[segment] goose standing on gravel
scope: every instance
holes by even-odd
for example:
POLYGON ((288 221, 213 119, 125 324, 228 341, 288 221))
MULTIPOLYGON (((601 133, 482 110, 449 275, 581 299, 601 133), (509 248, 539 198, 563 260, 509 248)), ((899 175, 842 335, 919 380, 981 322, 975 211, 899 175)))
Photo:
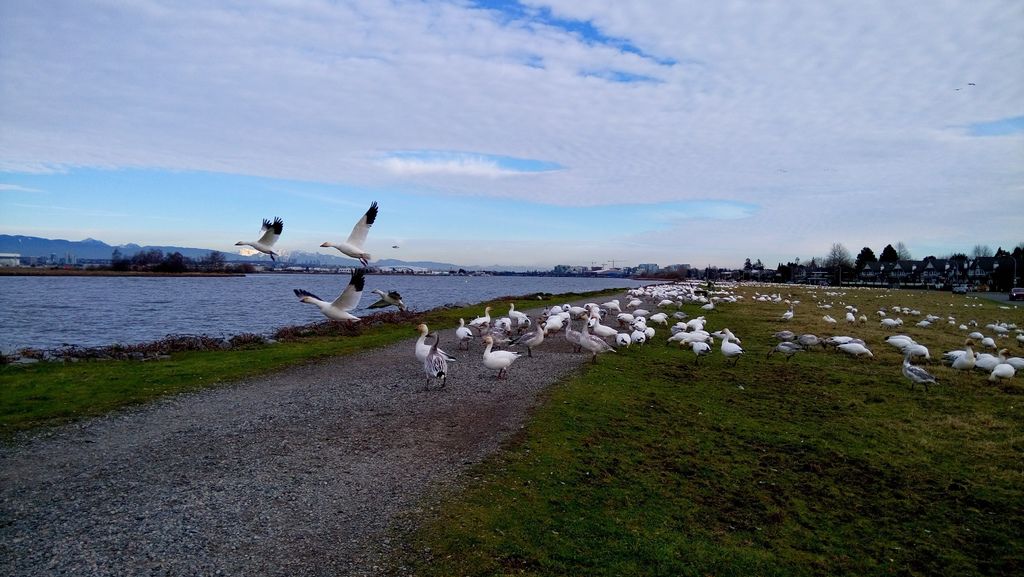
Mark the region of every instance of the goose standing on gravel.
POLYGON ((497 376, 498 380, 505 376, 507 377, 508 369, 514 361, 520 357, 520 353, 512 351, 492 351, 493 343, 493 338, 489 335, 483 338, 485 346, 483 354, 483 362, 485 366, 490 369, 496 369, 499 371, 497 376))
POLYGON ((348 284, 339 297, 332 302, 327 302, 309 292, 302 289, 294 289, 293 291, 299 298, 301 302, 317 305, 322 314, 331 319, 344 321, 357 322, 361 319, 348 312, 358 307, 365 283, 365 269, 357 269, 352 275, 348 284))
POLYGON ((481 329, 485 327, 490 325, 491 321, 490 311, 492 310, 492 307, 489 306, 485 307, 485 312, 482 317, 478 317, 470 321, 469 326, 473 328, 481 329))
POLYGON ((429 388, 430 380, 435 378, 440 380, 442 389, 446 385, 447 367, 447 355, 438 349, 439 336, 436 334, 431 335, 435 337, 435 342, 431 345, 425 358, 423 364, 427 377, 427 384, 426 388, 429 388))
POLYGON ((272 260, 276 261, 277 253, 273 251, 273 246, 278 240, 283 229, 283 220, 276 216, 273 222, 264 218, 261 230, 262 236, 256 241, 251 242, 243 241, 236 242, 235 246, 249 246, 258 251, 269 255, 272 260))
POLYGON ((347 256, 358 259, 365 267, 372 256, 363 249, 370 228, 374 222, 378 212, 378 206, 376 202, 372 202, 369 208, 366 212, 355 225, 351 233, 345 242, 338 243, 324 242, 320 247, 331 247, 335 248, 347 256))
POLYGON ((466 326, 463 318, 459 318, 459 326, 456 330, 456 336, 458 340, 460 349, 468 350, 469 344, 474 338, 473 332, 466 326))
POLYGON ((400 311, 405 311, 406 307, 400 294, 396 291, 390 291, 386 293, 379 289, 374 289, 372 292, 376 294, 380 297, 378 301, 369 306, 370 309, 383 308, 390 306, 397 306, 400 311))
POLYGON ((582 333, 572 328, 572 320, 571 318, 566 321, 564 333, 565 338, 573 347, 573 352, 580 352, 581 348, 581 344, 580 344, 582 333))
MULTIPOLYGON (((416 328, 420 335, 415 344, 415 353, 418 360, 424 363, 432 348, 431 345, 427 345, 425 341, 429 333, 429 327, 425 324, 421 323, 416 328)), ((449 354, 442 350, 437 349, 439 353, 445 356, 446 360, 451 361, 457 360, 449 354)), ((433 348, 436 348, 437 342, 436 340, 433 348)))
POLYGON ((929 384, 936 384, 936 378, 922 368, 912 365, 910 361, 914 354, 909 350, 904 357, 902 368, 902 372, 911 382, 911 389, 913 389, 915 384, 922 383, 927 393, 929 384))
POLYGON ((517 328, 525 326, 530 326, 531 322, 527 314, 520 311, 515 310, 515 303, 513 302, 508 304, 510 305, 508 316, 515 322, 517 328))
POLYGON ((531 331, 511 340, 510 344, 513 345, 521 344, 527 347, 528 352, 527 356, 532 358, 532 348, 538 346, 543 342, 546 330, 545 326, 538 323, 536 327, 531 331))

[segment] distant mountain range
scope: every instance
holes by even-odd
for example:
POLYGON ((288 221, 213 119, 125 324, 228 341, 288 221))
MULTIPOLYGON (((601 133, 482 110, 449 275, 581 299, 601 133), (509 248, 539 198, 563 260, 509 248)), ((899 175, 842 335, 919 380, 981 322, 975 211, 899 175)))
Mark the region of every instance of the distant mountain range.
MULTIPOLYGON (((166 254, 177 252, 190 259, 200 259, 216 251, 212 249, 171 246, 141 246, 133 243, 115 246, 92 238, 76 241, 17 235, 0 235, 0 253, 17 253, 24 257, 47 259, 53 254, 58 261, 70 254, 77 259, 109 259, 116 248, 125 257, 130 257, 139 252, 156 249, 166 254)), ((394 259, 381 259, 370 263, 377 267, 414 267, 435 270, 480 270, 526 272, 537 268, 506 266, 470 266, 431 261, 405 261, 394 259)), ((284 255, 277 262, 287 265, 297 265, 358 267, 360 263, 356 260, 338 256, 300 251, 294 251, 284 255)), ((245 256, 230 252, 220 251, 228 261, 270 262, 269 257, 263 254, 245 256)))

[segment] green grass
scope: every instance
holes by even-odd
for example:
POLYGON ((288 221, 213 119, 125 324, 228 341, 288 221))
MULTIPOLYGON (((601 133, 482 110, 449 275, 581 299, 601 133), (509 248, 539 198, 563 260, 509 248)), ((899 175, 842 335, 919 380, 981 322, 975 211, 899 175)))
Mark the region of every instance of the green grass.
MULTIPOLYGON (((455 326, 459 317, 473 318, 482 314, 484 306, 491 304, 497 312, 507 307, 508 299, 500 299, 462 309, 438 310, 419 315, 407 323, 366 326, 355 336, 329 336, 300 338, 274 344, 213 351, 176 352, 169 361, 86 361, 75 363, 41 363, 30 365, 0 365, 0 438, 8 438, 15 432, 42 426, 54 425, 86 417, 99 415, 130 405, 146 402, 159 397, 222 384, 331 356, 348 354, 386 345, 415 336, 412 327, 423 321, 435 328, 455 326)), ((516 299, 521 308, 561 303, 571 299, 612 294, 621 291, 602 291, 583 295, 561 295, 541 300, 516 299)))
MULTIPOLYGON (((901 358, 884 340, 873 311, 882 305, 903 304, 938 314, 944 311, 985 322, 1008 314, 992 305, 967 311, 947 294, 856 292, 845 295, 873 319, 865 327, 826 329, 807 294, 788 329, 822 335, 852 333, 866 339, 877 357, 859 361, 829 351, 800 354, 787 363, 778 357, 765 361, 783 306, 757 303, 731 304, 709 315, 712 329, 728 326, 743 339, 748 354, 733 368, 716 355, 694 367, 692 353, 664 346, 661 337, 648 347, 600 357, 600 363, 555 388, 522 435, 505 452, 476 468, 468 488, 444 498, 427 518, 402 562, 423 575, 980 575, 1024 574, 1024 425, 1020 384, 990 386, 980 374, 961 374, 933 364, 929 368, 942 382, 930 392, 910 391, 899 369, 901 358)), ((933 355, 963 342, 955 327, 924 329, 908 326, 904 332, 931 346, 933 355)))

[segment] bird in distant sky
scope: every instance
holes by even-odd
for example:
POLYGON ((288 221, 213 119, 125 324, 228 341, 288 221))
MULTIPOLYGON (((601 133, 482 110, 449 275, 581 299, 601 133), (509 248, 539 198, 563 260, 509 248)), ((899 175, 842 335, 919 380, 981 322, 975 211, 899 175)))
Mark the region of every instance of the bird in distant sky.
POLYGON ((976 84, 972 82, 968 83, 969 86, 976 86, 976 84))
POLYGON ((372 202, 371 206, 353 228, 351 233, 345 242, 339 243, 324 242, 320 247, 333 247, 348 256, 359 259, 363 266, 367 266, 368 262, 372 256, 363 249, 367 237, 369 229, 374 222, 378 212, 378 206, 376 202, 372 202))
POLYGON ((277 254, 272 249, 273 245, 277 242, 283 229, 283 220, 276 216, 273 223, 266 219, 263 220, 261 231, 263 233, 259 240, 252 242, 240 241, 235 244, 237 246, 249 246, 258 251, 269 255, 271 259, 276 261, 277 254))

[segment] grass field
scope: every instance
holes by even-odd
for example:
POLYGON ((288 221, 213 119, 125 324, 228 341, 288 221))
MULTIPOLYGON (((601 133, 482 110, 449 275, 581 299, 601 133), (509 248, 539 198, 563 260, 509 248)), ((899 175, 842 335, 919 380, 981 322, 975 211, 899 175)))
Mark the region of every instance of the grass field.
MULTIPOLYGON (((934 356, 963 344, 960 322, 1001 320, 1023 324, 1022 312, 988 301, 940 293, 856 290, 833 293, 781 287, 801 302, 791 323, 777 321, 785 305, 754 302, 755 287, 743 287, 744 300, 707 313, 709 330, 731 327, 748 351, 736 366, 728 366, 717 352, 694 366, 690 351, 664 345, 665 329, 649 345, 602 356, 600 362, 553 388, 522 434, 500 454, 474 469, 459 493, 438 495, 400 565, 428 575, 1024 575, 1024 377, 992 386, 981 373, 962 374, 937 364, 927 366, 941 382, 929 392, 910 390, 900 371, 901 356, 887 344, 875 310, 899 305, 957 320, 925 329, 913 326, 918 317, 901 315, 908 322, 900 331, 929 346, 934 356), (823 350, 764 359, 777 329, 821 335, 848 334, 865 339, 876 357, 857 360, 823 350), (827 313, 842 320, 843 304, 854 304, 871 319, 865 325, 828 327, 820 318, 827 313), (833 304, 831 311, 817 308, 815 299, 833 304)), ((364 327, 358 336, 302 337, 272 345, 221 351, 176 353, 170 361, 52 363, 0 367, 0 429, 5 437, 16 431, 83 418, 165 395, 225 383, 318 358, 377 347, 413 336, 411 326, 422 319, 434 326, 455 326, 458 318, 478 316, 485 303, 467 309, 431 312, 400 323, 364 327)), ((1011 339, 1003 339, 1016 355, 1024 353, 1011 339)), ((536 303, 563 302, 568 296, 536 303)))
POLYGON ((753 302, 755 288, 743 288, 744 300, 708 314, 710 330, 728 327, 742 339, 747 354, 732 368, 717 353, 694 366, 692 352, 666 346, 661 334, 648 346, 601 357, 599 364, 555 388, 520 437, 505 452, 476 468, 461 493, 440 496, 400 564, 429 575, 1024 575, 1024 426, 1021 378, 996 387, 980 373, 962 374, 937 364, 927 366, 940 380, 928 393, 910 389, 900 370, 901 356, 883 340, 890 333, 878 327, 877 309, 900 305, 958 320, 924 329, 913 326, 919 318, 906 315, 903 330, 938 355, 964 343, 958 324, 975 318, 981 326, 997 319, 1022 324, 1021 311, 945 293, 852 290, 839 294, 798 290, 791 298, 802 300, 791 323, 778 322, 785 305, 753 302), (783 328, 820 335, 847 334, 865 339, 876 357, 856 360, 830 350, 800 353, 787 363, 781 356, 764 357, 775 341, 770 335, 783 328), (842 320, 844 303, 858 306, 870 319, 865 325, 828 327, 820 318, 826 313, 842 320), (816 309, 815 299, 833 304, 833 310, 816 309))
MULTIPOLYGON (((270 345, 257 345, 226 350, 181 352, 173 354, 170 360, 141 362, 131 361, 91 361, 75 363, 41 363, 30 365, 0 365, 0 439, 8 438, 15 432, 103 414, 129 405, 141 403, 163 396, 231 382, 325 357, 352 353, 389 344, 416 336, 412 327, 423 321, 435 328, 457 326, 459 317, 474 318, 482 313, 485 305, 493 305, 496 311, 507 310, 509 299, 498 299, 461 309, 438 310, 420 314, 391 315, 391 322, 375 322, 370 317, 354 336, 341 328, 333 332, 334 324, 321 324, 328 334, 323 336, 298 336, 270 345)), ((542 300, 517 299, 522 308, 554 303, 553 297, 542 300)), ((611 294, 619 291, 602 291, 583 295, 560 295, 556 301, 611 294)))

